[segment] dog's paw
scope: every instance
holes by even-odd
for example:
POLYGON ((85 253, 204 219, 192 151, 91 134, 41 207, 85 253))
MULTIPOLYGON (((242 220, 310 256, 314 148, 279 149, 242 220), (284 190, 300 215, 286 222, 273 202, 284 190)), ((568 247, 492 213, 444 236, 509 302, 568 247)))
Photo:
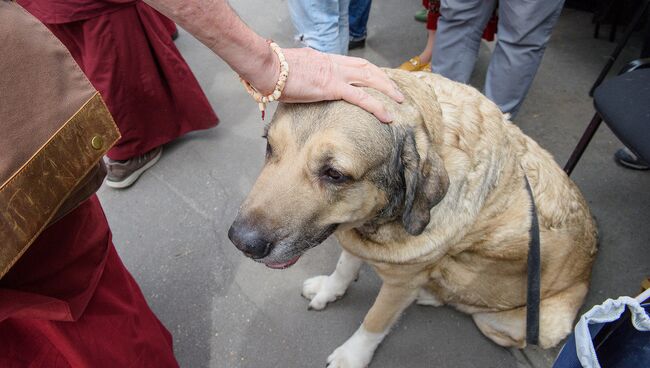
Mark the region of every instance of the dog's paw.
POLYGON ((327 359, 327 368, 364 368, 368 366, 371 360, 375 350, 383 338, 384 334, 378 334, 368 333, 362 326, 342 345, 335 350, 327 359))
POLYGON ((334 277, 322 275, 307 279, 303 284, 302 295, 306 298, 310 300, 309 307, 311 309, 320 310, 324 309, 329 302, 332 302, 337 300, 343 296, 348 285, 346 283, 336 280, 334 277))
POLYGON ((359 354, 359 352, 351 351, 351 349, 344 344, 335 350, 327 359, 327 368, 363 368, 367 367, 370 362, 371 356, 366 357, 362 356, 364 354, 359 354))

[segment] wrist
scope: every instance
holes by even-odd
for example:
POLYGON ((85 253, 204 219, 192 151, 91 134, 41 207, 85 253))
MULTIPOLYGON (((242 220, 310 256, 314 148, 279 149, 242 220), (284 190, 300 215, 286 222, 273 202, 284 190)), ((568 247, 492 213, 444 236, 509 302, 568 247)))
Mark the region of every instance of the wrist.
POLYGON ((256 62, 252 66, 251 70, 246 73, 240 73, 240 76, 246 80, 258 91, 263 95, 267 95, 273 93, 280 74, 280 60, 267 41, 263 41, 263 46, 259 53, 255 57, 256 62))
MULTIPOLYGON (((269 41, 269 47, 274 55, 274 63, 278 63, 278 79, 271 91, 267 93, 262 90, 258 80, 257 88, 240 75, 240 79, 246 90, 249 94, 258 104, 259 108, 262 113, 262 119, 264 119, 264 114, 267 103, 278 100, 281 96, 288 78, 289 72, 289 66, 283 53, 282 50, 275 42, 269 41)), ((264 77, 265 73, 259 73, 260 76, 264 77)), ((267 77, 270 74, 266 72, 267 77)))

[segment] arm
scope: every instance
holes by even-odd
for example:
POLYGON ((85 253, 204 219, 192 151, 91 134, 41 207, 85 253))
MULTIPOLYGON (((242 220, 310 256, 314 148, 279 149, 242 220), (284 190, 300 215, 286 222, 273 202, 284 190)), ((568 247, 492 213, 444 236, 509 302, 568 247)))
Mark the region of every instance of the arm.
MULTIPOLYGON (((252 84, 257 90, 264 94, 270 93, 274 88, 279 76, 279 61, 264 39, 247 27, 225 0, 144 0, 150 5, 169 17, 217 54, 237 73, 252 84)), ((282 49, 291 69, 280 101, 289 102, 307 102, 342 99, 359 106, 372 113, 382 122, 390 122, 392 118, 380 103, 356 86, 365 86, 377 89, 399 102, 404 98, 386 74, 377 67, 364 59, 325 54, 308 48, 282 49)))

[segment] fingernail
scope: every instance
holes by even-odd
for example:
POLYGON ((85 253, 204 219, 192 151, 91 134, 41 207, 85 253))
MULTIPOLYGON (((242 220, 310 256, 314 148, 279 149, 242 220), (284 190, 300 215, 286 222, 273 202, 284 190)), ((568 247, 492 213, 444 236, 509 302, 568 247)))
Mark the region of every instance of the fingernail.
POLYGON ((392 114, 388 113, 387 112, 384 116, 385 119, 382 120, 382 122, 388 124, 392 122, 393 121, 393 117, 392 114))
POLYGON ((403 102, 405 99, 405 97, 402 92, 398 89, 396 89, 396 94, 398 98, 398 102, 403 102))
POLYGON ((402 103, 405 99, 404 95, 398 86, 394 81, 390 81, 392 82, 392 84, 396 101, 402 103))

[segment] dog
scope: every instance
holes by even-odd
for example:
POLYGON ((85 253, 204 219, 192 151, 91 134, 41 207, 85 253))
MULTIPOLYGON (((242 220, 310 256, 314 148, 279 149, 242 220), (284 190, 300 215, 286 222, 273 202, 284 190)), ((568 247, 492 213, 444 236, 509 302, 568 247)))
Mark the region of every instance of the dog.
POLYGON ((543 349, 554 346, 569 334, 588 290, 591 269, 597 250, 597 229, 581 192, 556 163, 551 155, 509 121, 496 105, 472 87, 457 83, 435 74, 385 70, 407 98, 401 105, 373 90, 366 90, 385 105, 394 118, 393 124, 383 124, 364 110, 342 101, 305 104, 280 104, 266 131, 267 145, 265 165, 227 235, 245 255, 272 268, 288 268, 305 252, 334 233, 343 249, 334 273, 305 280, 302 291, 312 309, 319 310, 341 297, 357 275, 363 262, 369 263, 383 280, 377 299, 357 331, 327 358, 328 367, 366 367, 370 362, 375 350, 405 308, 413 303, 436 306, 449 305, 471 315, 480 332, 501 346, 523 348, 526 344, 526 314, 527 262, 533 206, 525 180, 529 180, 538 215, 541 250, 541 287, 539 344, 543 349))

